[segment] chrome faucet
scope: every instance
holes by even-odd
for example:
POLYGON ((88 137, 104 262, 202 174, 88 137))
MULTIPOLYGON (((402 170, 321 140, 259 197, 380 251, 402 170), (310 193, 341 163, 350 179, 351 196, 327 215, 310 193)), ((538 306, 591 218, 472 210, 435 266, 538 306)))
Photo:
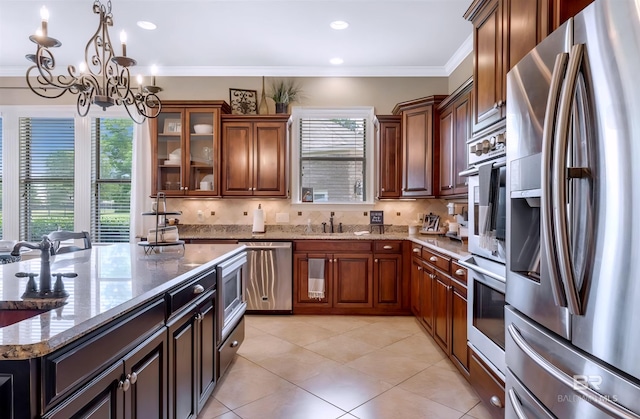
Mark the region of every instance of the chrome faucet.
POLYGON ((50 257, 51 253, 52 242, 47 236, 43 236, 42 241, 38 243, 31 243, 23 241, 16 243, 11 253, 12 256, 19 256, 21 247, 26 247, 35 250, 41 250, 40 261, 39 286, 39 291, 35 286, 33 278, 37 274, 20 272, 15 275, 19 277, 29 277, 29 281, 23 297, 28 298, 61 298, 69 295, 65 290, 59 275, 52 293, 51 286, 50 257))
POLYGON ((330 233, 334 233, 334 219, 332 215, 329 220, 330 222, 330 233))

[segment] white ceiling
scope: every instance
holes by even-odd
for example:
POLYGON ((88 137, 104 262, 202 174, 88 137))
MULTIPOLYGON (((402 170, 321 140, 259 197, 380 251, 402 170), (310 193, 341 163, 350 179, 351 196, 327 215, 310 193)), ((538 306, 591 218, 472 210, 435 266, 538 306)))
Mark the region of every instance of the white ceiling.
MULTIPOLYGON (((153 63, 159 66, 159 75, 175 76, 447 76, 471 51, 472 25, 462 17, 472 0, 153 0, 112 0, 113 26, 109 32, 117 54, 121 52, 119 34, 124 28, 128 33, 127 54, 139 63, 132 73, 148 74, 153 63), (344 20, 350 23, 349 28, 338 32, 330 28, 329 23, 334 20, 344 20), (138 20, 151 21, 158 25, 155 31, 146 31, 135 26, 138 20), (336 55, 344 59, 344 64, 335 67, 328 62, 336 55)), ((98 26, 98 15, 92 13, 93 0, 0 0, 0 76, 24 76, 29 63, 23 56, 35 53, 36 47, 28 38, 40 25, 40 8, 45 4, 50 12, 49 35, 61 41, 63 46, 53 50, 58 74, 64 72, 69 64, 77 65, 83 58, 85 46, 98 26)))

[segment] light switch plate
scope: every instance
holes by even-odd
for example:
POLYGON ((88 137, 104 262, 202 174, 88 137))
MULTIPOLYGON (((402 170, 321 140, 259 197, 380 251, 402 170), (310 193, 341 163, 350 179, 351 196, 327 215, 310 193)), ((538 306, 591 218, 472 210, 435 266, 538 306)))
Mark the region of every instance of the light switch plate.
POLYGON ((289 213, 276 213, 276 222, 279 223, 288 223, 289 221, 289 213))

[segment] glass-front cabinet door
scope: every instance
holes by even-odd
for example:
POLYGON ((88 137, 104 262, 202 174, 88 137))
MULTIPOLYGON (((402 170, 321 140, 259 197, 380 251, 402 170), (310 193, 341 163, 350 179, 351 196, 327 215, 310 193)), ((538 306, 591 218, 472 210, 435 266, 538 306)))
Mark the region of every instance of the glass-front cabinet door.
POLYGON ((186 171, 185 187, 185 195, 219 195, 217 174, 218 156, 218 140, 219 134, 217 121, 219 121, 219 109, 196 108, 187 110, 186 119, 188 129, 186 133, 185 167, 186 171))
POLYGON ((153 166, 152 181, 152 195, 163 191, 167 197, 188 196, 219 196, 220 156, 220 135, 221 125, 220 114, 230 112, 229 106, 223 101, 205 101, 179 102, 163 102, 162 111, 156 119, 151 120, 150 127, 152 143, 153 166))
POLYGON ((156 140, 154 144, 154 152, 155 160, 154 193, 163 192, 168 196, 183 195, 183 154, 184 136, 183 134, 184 114, 183 110, 179 109, 165 108, 159 115, 156 120, 156 140))

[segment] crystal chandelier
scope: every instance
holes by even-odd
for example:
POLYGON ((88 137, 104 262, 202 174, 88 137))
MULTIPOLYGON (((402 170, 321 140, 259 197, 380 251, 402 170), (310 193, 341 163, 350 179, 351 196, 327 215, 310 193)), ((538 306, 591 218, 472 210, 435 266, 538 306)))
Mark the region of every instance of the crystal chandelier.
POLYGON ((61 42, 54 38, 48 36, 48 22, 49 14, 44 5, 41 10, 42 25, 36 34, 28 38, 37 45, 36 54, 29 54, 25 57, 35 64, 27 69, 26 78, 29 88, 39 96, 51 99, 60 97, 67 92, 78 95, 77 104, 78 113, 82 116, 86 116, 92 104, 105 109, 113 105, 124 105, 133 122, 142 123, 148 118, 156 118, 161 110, 161 102, 156 94, 163 89, 155 85, 155 75, 150 86, 142 86, 138 78, 139 85, 137 89, 132 87, 129 67, 136 65, 136 61, 126 55, 126 33, 122 30, 120 38, 122 45, 122 55, 116 55, 108 32, 108 26, 113 26, 111 0, 107 1, 106 6, 99 0, 94 0, 93 13, 100 15, 98 28, 85 47, 85 57, 78 69, 72 65, 67 66, 67 74, 54 75, 53 71, 56 65, 55 59, 50 49, 61 46, 61 42))

